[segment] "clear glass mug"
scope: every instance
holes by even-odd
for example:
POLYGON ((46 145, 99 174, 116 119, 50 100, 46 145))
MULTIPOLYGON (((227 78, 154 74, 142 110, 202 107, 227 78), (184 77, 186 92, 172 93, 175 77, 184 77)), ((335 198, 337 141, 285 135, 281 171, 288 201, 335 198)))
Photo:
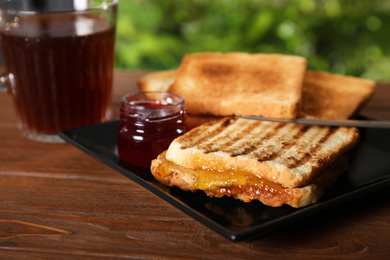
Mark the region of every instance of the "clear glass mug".
POLYGON ((10 93, 17 113, 20 131, 29 138, 38 141, 58 143, 63 141, 57 134, 62 130, 97 123, 109 120, 112 112, 111 107, 113 72, 115 32, 118 0, 40 0, 0 0, 0 39, 4 64, 4 72, 0 81, 0 91, 10 93))

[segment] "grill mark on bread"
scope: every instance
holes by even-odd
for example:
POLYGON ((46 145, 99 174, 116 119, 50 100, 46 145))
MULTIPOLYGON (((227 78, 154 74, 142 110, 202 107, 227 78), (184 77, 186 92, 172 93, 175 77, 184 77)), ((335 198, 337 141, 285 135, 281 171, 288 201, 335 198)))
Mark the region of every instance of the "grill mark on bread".
MULTIPOLYGON (((206 141, 218 135, 222 132, 229 126, 234 123, 237 119, 238 118, 226 118, 219 123, 221 127, 214 128, 216 129, 210 131, 206 131, 202 128, 196 128, 186 134, 187 135, 185 139, 179 137, 180 142, 182 142, 181 149, 185 149, 193 147, 197 147, 206 141)), ((215 124, 212 122, 206 123, 211 126, 211 125, 215 124)))
MULTIPOLYGON (((312 158, 312 155, 317 153, 318 151, 326 142, 336 131, 338 127, 329 127, 323 137, 322 137, 316 142, 314 146, 310 146, 310 149, 306 152, 305 153, 303 157, 298 159, 298 158, 292 157, 288 158, 293 162, 288 164, 288 168, 293 169, 305 164, 308 161, 312 158)), ((317 158, 318 163, 321 165, 325 162, 325 158, 321 157, 317 158)))
POLYGON ((246 147, 242 152, 236 151, 224 151, 230 153, 230 156, 233 157, 245 155, 247 155, 258 149, 260 144, 264 142, 266 140, 270 139, 278 133, 280 129, 282 129, 287 124, 280 123, 268 133, 264 136, 263 137, 256 140, 251 140, 251 142, 243 145, 246 147))
MULTIPOLYGON (((198 129, 194 130, 181 147, 183 149, 194 147, 201 150, 206 154, 212 153, 218 151, 223 152, 232 157, 249 155, 259 162, 272 161, 279 159, 286 160, 286 165, 289 169, 293 169, 305 164, 310 160, 337 129, 328 127, 325 133, 318 130, 311 138, 319 137, 316 142, 315 146, 307 147, 305 139, 301 140, 307 131, 313 127, 306 125, 295 125, 298 129, 289 141, 283 141, 277 145, 272 143, 268 144, 263 144, 265 141, 275 139, 286 140, 285 135, 292 135, 288 128, 284 129, 288 124, 280 123, 269 129, 269 132, 258 138, 254 138, 245 143, 237 143, 241 140, 244 139, 258 127, 261 127, 262 121, 254 121, 249 124, 244 124, 243 128, 235 126, 233 129, 226 129, 233 124, 236 124, 237 118, 227 118, 219 122, 219 127, 212 129, 198 129), (294 149, 298 152, 288 157, 286 156, 282 158, 283 154, 291 149, 294 149), (288 132, 282 133, 277 137, 281 129, 288 132), (197 139, 191 137, 197 135, 197 139), (245 149, 238 149, 243 146, 245 149)), ((317 158, 318 163, 322 164, 326 158, 317 158)), ((213 122, 208 125, 212 126, 213 122)))
POLYGON ((256 128, 263 123, 260 121, 254 121, 249 124, 245 124, 243 128, 239 130, 235 128, 230 131, 227 129, 211 140, 207 143, 200 144, 198 147, 199 149, 203 149, 205 153, 211 153, 216 151, 220 151, 224 152, 229 153, 229 148, 244 138, 249 134, 256 128))
POLYGON ((271 161, 276 159, 277 158, 282 154, 284 150, 289 149, 295 145, 310 128, 310 126, 298 126, 296 127, 301 127, 298 132, 294 135, 291 142, 284 141, 280 144, 282 144, 280 150, 266 155, 259 158, 258 159, 259 162, 267 161, 271 161))

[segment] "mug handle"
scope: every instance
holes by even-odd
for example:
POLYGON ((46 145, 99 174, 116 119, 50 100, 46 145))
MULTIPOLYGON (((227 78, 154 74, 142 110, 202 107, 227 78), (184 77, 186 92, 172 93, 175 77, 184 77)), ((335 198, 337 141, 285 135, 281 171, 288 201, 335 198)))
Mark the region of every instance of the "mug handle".
POLYGON ((2 72, 0 78, 0 92, 2 92, 12 94, 13 76, 13 74, 9 74, 2 72))

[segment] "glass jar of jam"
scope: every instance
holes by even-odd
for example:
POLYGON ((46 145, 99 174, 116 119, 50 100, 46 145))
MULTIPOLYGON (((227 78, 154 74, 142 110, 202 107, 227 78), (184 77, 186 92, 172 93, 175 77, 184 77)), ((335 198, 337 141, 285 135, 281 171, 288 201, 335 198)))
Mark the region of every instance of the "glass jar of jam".
POLYGON ((149 168, 152 160, 156 158, 161 153, 166 150, 172 141, 177 137, 186 131, 185 120, 186 116, 185 103, 183 98, 174 94, 163 92, 140 92, 125 95, 121 101, 120 115, 121 121, 118 130, 118 153, 120 158, 129 163, 140 167, 149 168))

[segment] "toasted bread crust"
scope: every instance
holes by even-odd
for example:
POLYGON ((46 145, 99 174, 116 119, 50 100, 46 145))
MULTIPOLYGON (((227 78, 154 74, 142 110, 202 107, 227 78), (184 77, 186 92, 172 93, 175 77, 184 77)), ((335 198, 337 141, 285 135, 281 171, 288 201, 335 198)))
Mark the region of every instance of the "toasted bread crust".
POLYGON ((351 149, 359 141, 359 134, 357 128, 312 126, 257 121, 233 118, 225 118, 219 121, 207 123, 192 130, 174 140, 167 151, 167 159, 178 165, 191 169, 210 167, 219 170, 239 169, 257 176, 274 182, 288 188, 294 188, 306 186, 326 168, 332 164, 342 154, 351 149))
POLYGON ((215 178, 206 185, 202 185, 205 175, 214 174, 202 171, 186 168, 175 164, 166 159, 165 152, 152 161, 151 171, 157 180, 167 186, 176 186, 185 191, 190 191, 203 190, 207 195, 216 197, 231 196, 245 202, 250 202, 257 199, 267 206, 278 207, 286 204, 296 208, 303 207, 316 202, 321 198, 327 188, 331 187, 337 179, 341 173, 347 169, 347 159, 343 156, 333 165, 323 172, 323 174, 315 179, 312 184, 306 186, 301 188, 283 188, 272 183, 264 184, 263 180, 258 179, 253 182, 244 182, 246 181, 236 177, 233 172, 218 173, 219 178, 215 178))
POLYGON ((306 70, 306 60, 302 57, 276 54, 218 53, 187 54, 183 59, 177 73, 175 82, 169 88, 169 92, 175 93, 187 100, 186 106, 189 114, 210 114, 218 116, 240 115, 245 116, 260 116, 294 118, 298 116, 303 78, 306 70))

